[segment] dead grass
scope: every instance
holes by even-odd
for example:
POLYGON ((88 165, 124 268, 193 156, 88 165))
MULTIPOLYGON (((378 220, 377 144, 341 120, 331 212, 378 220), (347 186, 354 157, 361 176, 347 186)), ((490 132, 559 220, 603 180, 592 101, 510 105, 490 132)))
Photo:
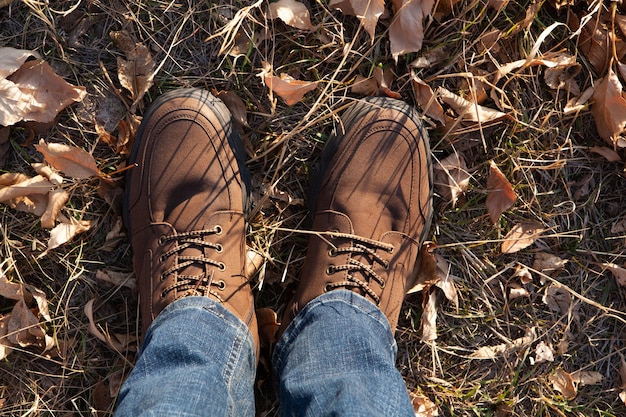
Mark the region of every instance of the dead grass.
MULTIPOLYGON (((483 129, 467 128, 462 135, 446 134, 429 121, 433 157, 438 161, 455 150, 463 152, 473 177, 464 200, 453 209, 436 196, 436 214, 431 236, 457 276, 460 301, 458 312, 442 298, 439 303, 438 340, 428 343, 420 342, 421 295, 409 295, 397 333, 400 367, 410 391, 428 396, 445 416, 620 416, 626 413, 620 398, 620 353, 624 353, 625 293, 600 265, 604 262, 624 263, 625 237, 611 232, 611 227, 624 217, 626 190, 622 167, 588 151, 588 147, 601 144, 589 112, 563 117, 564 94, 547 88, 536 66, 511 75, 504 90, 514 118, 483 129), (534 255, 541 250, 569 260, 564 270, 553 274, 545 285, 536 273, 527 297, 509 300, 514 268, 519 264, 532 266, 534 255), (492 158, 517 190, 518 202, 493 226, 485 209, 486 179, 492 158), (516 222, 530 220, 542 223, 550 231, 532 247, 515 254, 500 254, 499 241, 516 222), (581 386, 575 400, 565 400, 547 380, 555 368, 597 371, 605 377, 599 385, 581 386), (533 326, 537 335, 532 344, 490 361, 469 358, 478 347, 496 345, 521 337, 533 326), (566 312, 552 312, 541 300, 553 280, 565 286, 573 301, 566 312), (538 341, 558 346, 566 339, 568 346, 550 362, 530 364, 538 341)), ((307 2, 319 31, 307 34, 266 18, 263 13, 245 3, 234 0, 216 2, 123 1, 41 2, 30 0, 0 10, 0 45, 37 50, 67 81, 88 87, 88 99, 61 114, 57 125, 36 137, 69 142, 93 152, 101 166, 112 172, 124 159, 96 141, 94 117, 111 132, 127 110, 117 78, 116 57, 123 54, 112 45, 108 32, 123 29, 150 48, 160 68, 145 103, 170 89, 189 86, 234 91, 247 103, 249 128, 243 130, 253 181, 254 211, 250 220, 248 244, 265 256, 256 304, 280 310, 291 292, 303 260, 307 236, 294 231, 305 227, 306 206, 288 203, 275 196, 281 190, 294 199, 307 199, 308 176, 345 103, 353 99, 348 85, 359 74, 369 76, 375 66, 393 66, 396 77, 392 88, 413 103, 408 64, 417 57, 414 53, 393 63, 382 23, 373 45, 354 19, 328 9, 326 2, 307 2), (264 61, 271 63, 276 73, 285 72, 299 79, 322 81, 319 89, 291 108, 278 99, 271 101, 258 75, 264 61), (218 53, 236 33, 254 40, 236 57, 218 53), (76 29, 75 17, 82 19, 83 29, 76 29), (236 20, 236 29, 221 30, 236 20)), ((130 245, 124 240, 110 252, 100 250, 119 215, 119 201, 110 206, 97 192, 97 182, 79 181, 70 186, 72 215, 97 221, 98 227, 40 259, 47 237, 36 218, 0 206, 1 255, 12 264, 11 277, 44 290, 51 301, 52 322, 45 324, 58 343, 58 352, 43 354, 28 348, 11 353, 0 367, 0 415, 106 415, 113 410, 113 400, 105 395, 128 375, 135 357, 134 349, 116 353, 89 333, 83 307, 95 297, 95 319, 102 330, 120 334, 138 333, 136 295, 128 288, 107 285, 95 279, 97 269, 131 271, 130 245)), ((511 1, 500 13, 488 8, 480 1, 459 2, 450 17, 427 23, 424 51, 445 50, 445 59, 417 73, 433 87, 440 86, 462 93, 468 80, 463 74, 476 68, 492 71, 492 52, 481 51, 481 39, 494 28, 509 34, 496 58, 503 63, 526 57, 541 32, 554 21, 566 21, 567 8, 559 12, 544 2, 529 29, 516 31, 531 3, 511 1)), ((23 146, 31 134, 28 128, 11 129, 12 154, 1 172, 28 172, 28 163, 38 158, 32 146, 23 146)), ((277 416, 277 401, 269 382, 261 383, 258 398, 260 416, 277 416)), ((542 51, 565 49, 576 54, 576 43, 559 27, 545 41, 542 51)), ((583 90, 598 78, 581 55, 583 71, 576 77, 583 90)), ((266 361, 261 363, 259 378, 267 379, 266 361)), ((9 304, 0 299, 0 312, 10 311, 9 304)))

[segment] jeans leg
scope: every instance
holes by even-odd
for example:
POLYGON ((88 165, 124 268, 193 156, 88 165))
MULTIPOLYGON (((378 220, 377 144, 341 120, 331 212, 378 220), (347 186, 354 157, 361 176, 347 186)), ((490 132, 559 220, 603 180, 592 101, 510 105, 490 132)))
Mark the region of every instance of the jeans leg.
POLYGON ((135 367, 123 385, 119 397, 115 417, 158 416, 254 416, 254 395, 253 390, 256 363, 253 339, 247 326, 231 312, 214 300, 204 297, 187 297, 176 301, 167 307, 157 317, 148 330, 135 367))
POLYGON ((274 368, 279 381, 281 417, 298 416, 360 416, 401 416, 414 417, 414 413, 405 384, 395 365, 397 349, 387 318, 373 303, 353 292, 342 290, 336 290, 324 294, 309 302, 288 327, 279 341, 273 356, 274 368))

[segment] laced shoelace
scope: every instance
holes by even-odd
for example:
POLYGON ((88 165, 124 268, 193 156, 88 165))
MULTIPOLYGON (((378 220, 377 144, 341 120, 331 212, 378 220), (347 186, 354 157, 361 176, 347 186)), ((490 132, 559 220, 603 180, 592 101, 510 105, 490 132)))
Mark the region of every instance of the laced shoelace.
MULTIPOLYGON (((160 258, 160 262, 165 262, 168 258, 179 253, 191 247, 201 248, 209 248, 213 249, 220 254, 223 250, 222 244, 214 243, 201 239, 205 236, 210 235, 220 235, 222 232, 222 227, 218 225, 212 229, 190 231, 168 235, 162 235, 159 239, 158 243, 162 245, 172 241, 176 242, 176 246, 162 254, 160 258)), ((174 290, 181 291, 189 291, 191 294, 212 295, 221 301, 220 295, 210 287, 215 287, 220 290, 225 289, 225 283, 223 280, 213 281, 213 271, 208 275, 204 272, 199 276, 178 274, 175 283, 163 289, 160 297, 165 298, 169 292, 174 290)), ((164 280, 170 274, 182 271, 185 268, 194 264, 199 264, 203 270, 205 265, 213 266, 222 271, 226 268, 225 264, 203 256, 178 255, 176 264, 161 273, 161 280, 164 280)))
POLYGON ((345 288, 349 289, 356 288, 360 289, 374 300, 377 305, 380 303, 380 298, 370 286, 368 281, 373 280, 383 289, 385 285, 385 281, 373 268, 373 263, 379 263, 386 271, 389 267, 389 262, 376 253, 377 248, 392 254, 394 249, 393 245, 354 235, 339 233, 331 233, 333 237, 348 239, 351 241, 351 246, 337 247, 331 249, 329 253, 331 257, 343 254, 362 255, 368 256, 372 259, 372 264, 366 264, 358 260, 351 257, 346 265, 329 265, 327 269, 328 274, 332 274, 340 271, 349 271, 346 281, 327 284, 326 291, 339 288, 345 288), (365 276, 369 278, 365 281, 354 276, 353 272, 360 272, 365 276))

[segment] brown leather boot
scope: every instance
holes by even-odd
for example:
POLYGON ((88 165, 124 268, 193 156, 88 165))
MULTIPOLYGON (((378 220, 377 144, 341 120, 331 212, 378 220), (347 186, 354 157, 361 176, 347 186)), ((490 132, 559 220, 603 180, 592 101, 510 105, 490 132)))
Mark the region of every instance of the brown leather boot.
POLYGON ((194 89, 184 89, 165 94, 152 104, 140 127, 129 162, 138 165, 129 171, 124 202, 125 223, 130 235, 134 254, 134 265, 139 285, 142 325, 144 334, 157 315, 169 304, 185 296, 196 295, 206 296, 220 302, 249 326, 258 350, 258 332, 251 288, 244 272, 245 246, 245 227, 244 212, 247 201, 249 175, 244 163, 245 152, 238 134, 233 130, 230 113, 224 104, 206 91, 194 89))
POLYGON ((405 294, 414 282, 417 256, 432 219, 432 175, 431 158, 427 135, 416 111, 403 102, 385 98, 373 98, 353 105, 342 117, 345 133, 334 137, 327 143, 311 186, 311 197, 318 199, 313 214, 312 230, 320 233, 311 237, 298 289, 283 318, 283 329, 307 303, 323 293, 337 289, 346 289, 354 291, 374 302, 386 315, 394 332, 405 294))

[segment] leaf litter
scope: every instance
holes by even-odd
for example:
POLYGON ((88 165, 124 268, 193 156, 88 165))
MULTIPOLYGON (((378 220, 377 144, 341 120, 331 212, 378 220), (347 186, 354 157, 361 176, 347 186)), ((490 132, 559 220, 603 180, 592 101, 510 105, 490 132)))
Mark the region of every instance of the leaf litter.
MULTIPOLYGON (((505 320, 493 312, 508 311, 508 308, 516 308, 505 305, 503 309, 489 293, 492 284, 486 283, 483 289, 474 279, 487 281, 483 274, 490 274, 494 272, 485 272, 494 269, 500 272, 502 265, 497 248, 491 252, 483 249, 484 242, 513 242, 506 252, 515 253, 517 261, 512 264, 519 267, 513 278, 520 281, 519 288, 511 286, 518 283, 508 282, 506 285, 511 294, 518 290, 523 298, 514 302, 524 308, 530 305, 535 306, 529 311, 529 317, 538 314, 540 320, 547 320, 535 307, 543 308, 555 320, 549 330, 542 329, 542 332, 560 332, 556 330, 561 325, 576 326, 575 318, 571 323, 568 316, 572 309, 572 292, 565 289, 573 280, 563 273, 566 262, 570 261, 568 272, 576 271, 586 262, 580 260, 584 251, 570 252, 568 232, 585 234, 597 227, 592 223, 595 216, 583 216, 588 208, 583 205, 585 198, 595 196, 595 187, 606 187, 606 179, 598 177, 599 166, 578 165, 581 158, 575 158, 574 154, 595 153, 590 165, 595 165, 595 161, 613 161, 615 163, 621 160, 623 120, 620 120, 619 106, 611 107, 614 102, 619 104, 619 96, 622 96, 620 77, 623 80, 623 64, 610 60, 611 43, 614 42, 618 60, 623 57, 623 33, 615 33, 613 36, 608 11, 609 8, 572 8, 566 14, 577 18, 578 26, 568 22, 567 28, 564 25, 548 26, 547 30, 539 25, 547 15, 548 6, 557 9, 568 8, 568 2, 535 2, 520 13, 513 13, 510 20, 508 13, 515 6, 507 1, 488 1, 484 13, 490 18, 484 19, 482 14, 476 22, 484 22, 479 25, 472 24, 455 33, 465 42, 467 35, 477 30, 480 25, 480 36, 476 37, 476 43, 463 43, 463 53, 461 55, 447 36, 448 28, 456 28, 457 21, 467 18, 462 13, 468 13, 467 5, 457 1, 439 2, 435 11, 431 2, 396 2, 385 12, 384 4, 372 2, 373 8, 364 8, 364 3, 353 0, 331 3, 330 8, 340 8, 345 14, 356 15, 355 19, 345 18, 344 23, 353 20, 362 25, 366 33, 362 39, 370 40, 378 48, 369 56, 364 41, 362 49, 359 42, 349 43, 349 38, 332 34, 330 29, 336 22, 337 14, 314 14, 316 21, 321 22, 318 27, 304 23, 304 29, 297 27, 289 18, 276 17, 303 32, 290 30, 291 42, 298 47, 311 41, 310 35, 330 44, 334 41, 335 52, 327 46, 322 52, 320 61, 310 60, 306 65, 300 65, 301 72, 286 64, 288 59, 280 55, 268 56, 266 53, 263 58, 286 74, 277 76, 268 71, 269 77, 275 80, 286 81, 286 100, 274 88, 278 89, 272 81, 265 83, 266 89, 254 87, 238 88, 236 94, 245 99, 245 104, 238 103, 228 106, 244 127, 247 119, 254 120, 253 129, 243 130, 243 135, 250 141, 250 131, 254 131, 252 137, 266 134, 258 121, 265 116, 266 97, 261 97, 268 88, 296 109, 301 108, 295 105, 304 101, 303 108, 311 104, 307 99, 332 90, 335 98, 348 91, 351 97, 395 94, 410 99, 412 89, 417 103, 426 112, 428 130, 435 131, 430 144, 438 158, 440 155, 459 155, 456 160, 449 160, 436 168, 440 177, 436 180, 437 194, 447 204, 437 212, 442 216, 435 237, 442 242, 430 261, 433 264, 425 269, 431 272, 430 278, 417 279, 422 291, 421 306, 427 311, 421 326, 426 327, 421 336, 424 340, 435 341, 443 345, 455 339, 453 333, 468 335, 464 328, 453 327, 437 334, 437 321, 454 324, 458 317, 466 317, 468 305, 471 312, 463 322, 477 322, 470 314, 485 314, 495 318, 494 322, 499 326, 505 320), (507 156, 507 168, 501 167, 501 184, 488 183, 486 187, 476 186, 471 189, 467 186, 469 175, 467 167, 481 166, 485 160, 507 156), (525 239, 523 234, 502 239, 499 235, 495 239, 485 229, 499 234, 500 227, 514 229, 527 219, 541 219, 541 224, 556 232, 538 242, 536 238, 541 236, 540 232, 526 247, 515 247, 525 239), (571 229, 567 218, 567 227, 558 223, 564 216, 551 208, 565 209, 568 197, 561 193, 560 180, 566 178, 568 184, 587 184, 585 193, 571 193, 576 204, 576 216, 591 220, 591 224, 582 225, 574 221, 571 229), (324 69, 323 62, 332 62, 331 56, 350 57, 350 54, 365 57, 363 65, 352 67, 369 68, 358 74, 347 71, 344 79, 328 77, 328 67, 324 69), (574 142, 579 134, 588 137, 588 131, 578 132, 578 125, 567 124, 586 116, 591 122, 588 127, 585 119, 583 125, 593 131, 596 128, 610 138, 603 149, 596 143, 597 146, 587 146, 595 139, 592 136, 583 147, 568 147, 569 133, 565 141, 561 132, 571 131, 574 142), (572 151, 564 172, 574 164, 580 171, 575 175, 556 176, 552 170, 526 166, 528 159, 558 158, 565 153, 562 150, 572 151), (474 235, 477 226, 485 226, 481 215, 475 213, 458 223, 463 232, 456 232, 454 222, 477 207, 476 201, 484 201, 476 196, 488 195, 487 211, 495 227, 483 228, 483 234, 474 235), (547 104, 539 110, 531 105, 516 105, 510 98, 515 95, 537 94, 537 102, 547 104), (410 75, 400 73, 401 66, 392 65, 395 62, 402 62, 405 52, 415 53, 419 57, 411 65, 415 64, 410 75), (558 274, 563 283, 560 287, 552 281, 545 287, 545 281, 532 280, 532 274, 522 263, 530 264, 532 258, 533 274, 555 276, 558 274), (465 143, 463 137, 479 136, 487 155, 465 143), (302 79, 322 80, 314 86, 307 84, 308 92, 292 92, 299 89, 297 77, 302 79), (531 147, 544 140, 542 132, 546 132, 545 155, 535 156, 531 147), (442 294, 457 308, 454 314, 443 309, 436 299, 443 300, 442 294), (545 84, 547 88, 530 92, 523 90, 532 83, 530 80, 545 84), (568 36, 578 37, 578 47, 555 41, 568 36), (526 128, 540 138, 537 142, 524 142, 526 128), (464 279, 451 278, 450 272, 453 265, 455 270, 462 270, 464 279), (478 64, 464 54, 467 53, 478 53, 475 57, 489 57, 478 64), (519 35, 528 40, 529 44, 517 44, 515 48, 510 48, 519 35), (493 26, 506 10, 508 22, 493 26), (588 61, 597 73, 587 80, 588 61), (400 32, 402 37, 392 34, 392 24, 403 28, 400 32), (527 304, 543 293, 544 303, 527 304), (557 129, 554 129, 554 118, 563 118, 557 129), (521 251, 536 242, 538 247, 528 251, 521 251), (543 189, 545 182, 552 184, 554 189, 543 189), (497 130, 489 130, 484 124, 493 124, 497 130), (415 33, 414 37, 407 37, 401 31, 415 33), (390 80, 383 72, 396 73, 390 80), (437 34, 436 38, 423 35, 425 32, 437 34), (549 107, 552 114, 542 113, 542 109, 549 107), (566 254, 567 261, 553 254, 566 254), (378 41, 382 38, 389 41, 388 46, 378 41), (507 177, 515 181, 515 192, 507 177), (553 195, 557 202, 545 202, 553 195), (447 239, 451 236, 457 239, 451 244, 447 239), (509 213, 503 216, 513 205, 517 206, 509 213), (405 9, 410 20, 403 17, 405 9), (547 179, 554 174, 558 180, 547 179), (611 81, 609 72, 612 71, 614 79, 611 81), (420 13, 415 6, 423 7, 420 13), (436 46, 431 39, 438 39, 436 46), (472 311, 481 301, 476 311, 472 311), (355 10, 365 11, 357 14, 355 10), (457 314, 460 306, 461 316, 457 314), (441 142, 437 142, 442 134, 441 142), (445 259, 441 255, 445 251, 445 259)), ((78 221, 81 208, 72 210, 59 203, 66 197, 66 191, 76 203, 76 193, 84 185, 94 180, 102 181, 101 172, 97 170, 103 161, 100 150, 97 154, 99 163, 87 168, 87 174, 82 180, 62 170, 58 164, 49 162, 33 170, 47 182, 48 191, 17 196, 8 206, 20 208, 41 217, 46 213, 46 225, 55 224, 55 215, 59 224, 70 224, 78 221)), ((140 109, 158 69, 147 58, 157 50, 162 53, 162 38, 152 37, 152 30, 128 31, 130 41, 127 48, 118 42, 110 48, 117 49, 112 56, 114 62, 121 51, 124 57, 118 66, 118 81, 129 94, 128 112, 134 113, 135 106, 140 109), (146 64, 145 71, 135 71, 142 67, 142 59, 146 64), (151 39, 147 42, 137 42, 135 38, 151 39)), ((215 28, 223 27, 208 35, 208 42, 219 39, 216 36, 225 38, 222 46, 234 44, 228 40, 238 35, 244 46, 236 56, 251 60, 254 72, 263 71, 257 56, 262 41, 273 46, 275 41, 285 34, 264 34, 261 37, 260 32, 239 30, 244 28, 248 19, 258 24, 260 21, 256 12, 262 12, 262 1, 229 13, 220 9, 217 13, 223 18, 215 28)), ((448 413, 448 402, 458 409, 463 397, 463 405, 479 410, 484 404, 490 410, 510 414, 505 404, 491 403, 493 397, 484 402, 485 395, 490 393, 484 385, 477 391, 477 397, 483 398, 477 402, 471 395, 442 395, 439 389, 428 390, 423 401, 414 409, 424 415, 435 415, 430 411, 432 402, 427 401, 429 396, 442 405, 442 412, 448 413)), ((113 131, 91 128, 116 155, 126 155, 129 144, 132 144, 132 126, 126 117, 117 126, 115 123, 106 126, 113 131)), ((252 251, 255 261, 250 266, 250 275, 260 270, 272 275, 276 266, 272 264, 282 257, 271 258, 276 252, 273 244, 263 244, 264 251, 252 251)), ((425 372, 428 381, 436 380, 435 374, 447 379, 445 387, 463 390, 472 382, 471 372, 456 381, 450 376, 455 368, 444 362, 437 362, 433 369, 443 367, 444 376, 439 371, 425 372)), ((277 197, 286 196, 291 201, 301 201, 300 185, 294 186, 290 182, 260 181, 260 183, 275 185, 281 194, 275 194, 277 197)), ((154 90, 160 89, 172 81, 174 85, 189 83, 193 79, 196 84, 206 81, 206 78, 192 78, 196 75, 183 74, 181 79, 176 71, 166 74, 169 76, 159 81, 154 90)), ((596 380, 606 388, 606 383, 591 371, 568 374, 575 390, 577 385, 591 384, 596 380)), ((593 265, 603 265, 603 269, 619 272, 620 264, 613 257, 598 255, 599 259, 593 265)), ((537 358, 549 357, 551 343, 540 341, 533 350, 536 363, 541 363, 537 358)), ((265 217, 269 211, 281 207, 288 219, 297 207, 287 201, 284 205, 271 204, 263 207, 265 217)), ((121 274, 118 279, 111 278, 117 270, 101 270, 100 276, 108 276, 111 281, 106 283, 108 289, 110 285, 123 286, 126 281, 121 274)), ((568 348, 561 348, 562 343, 555 340, 565 341, 564 345, 581 345, 576 337, 553 339, 558 347, 558 355, 564 355, 568 348)), ((102 343, 109 346, 110 332, 103 326, 104 321, 91 320, 104 339, 102 343)), ((560 376, 566 381, 555 391, 566 398, 574 398, 577 394, 569 391, 568 378, 560 376)), ((279 1, 292 9, 289 12, 293 15, 300 16, 298 10, 304 11, 298 1, 279 1)), ((323 141, 323 129, 317 132, 315 146, 311 146, 303 134, 301 147, 319 147, 323 141)), ((292 149, 298 141, 290 141, 283 151, 291 158, 305 160, 292 149)), ((495 360, 510 357, 517 350, 504 347, 502 352, 495 354, 495 360)), ((537 368, 533 371, 541 374, 533 375, 533 380, 551 384, 549 377, 537 368)), ((532 412, 519 412, 533 407, 521 402, 510 408, 524 415, 532 415, 532 412)), ((521 393, 523 398, 530 398, 523 387, 533 385, 527 381, 515 387, 515 395, 521 393)), ((470 168, 476 184, 484 183, 485 176, 474 168, 470 168)), ((620 234, 617 219, 606 219, 610 227, 615 227, 613 234, 620 234)), ((209 85, 216 85, 216 89, 231 88, 234 84, 218 81, 209 85)), ((16 148, 15 129, 5 134, 12 139, 5 142, 16 148)), ((558 369, 568 360, 567 357, 555 357, 554 366, 558 369)), ((111 237, 110 254, 119 249, 114 242, 124 237, 111 237)), ((509 346, 520 338, 505 336, 503 345, 509 346)), ((617 29, 623 32, 620 12, 616 14, 617 29)), ((442 351, 435 348, 433 358, 450 350, 448 345, 442 351)), ((6 319, 0 320, 0 335, 6 331, 6 319)), ((201 74, 214 74, 214 68, 203 67, 201 74)), ((579 292, 589 296, 586 291, 593 291, 598 282, 579 292)), ((317 12, 321 9, 313 2, 305 6, 317 12)), ((30 171, 24 170, 29 175, 16 182, 15 184, 31 179, 30 171)), ((119 25, 124 29, 133 27, 134 22, 119 25)), ((290 126, 277 123, 277 132, 290 126)), ((253 144, 248 151, 253 156, 257 150, 253 144)), ((305 61, 313 56, 308 51, 303 54, 305 61)), ((419 375, 416 382, 428 388, 419 375)), ((420 356, 419 363, 428 362, 428 358, 420 356)), ((299 110, 294 111, 293 119, 301 116, 299 110)), ((477 338, 474 347, 486 342, 477 338)), ((593 238, 587 235, 581 246, 593 238)), ((85 147, 91 150, 87 154, 95 154, 91 145, 85 147)), ((519 328, 518 324, 505 323, 513 328, 519 328)), ((185 66, 193 60, 180 60, 185 66)), ((113 338, 123 345, 125 336, 120 339, 113 338)), ((174 49, 167 51, 166 62, 174 49)), ((121 89, 118 94, 123 97, 127 94, 121 89)), ((520 350, 531 345, 521 343, 520 350)), ((242 68, 231 69, 233 75, 242 68)), ((35 308, 33 302, 29 306, 32 313, 35 308)), ((408 380, 416 377, 410 371, 408 380)), ((612 279, 598 274, 599 279, 612 279)), ((586 335, 585 329, 581 329, 581 337, 586 335)), ((602 248, 598 253, 611 252, 602 248)), ((25 309, 20 312, 28 319, 25 309)), ((198 32, 203 30, 202 25, 197 26, 198 32)), ((613 242, 622 241, 618 235, 613 242)), ((330 121, 335 115, 325 116, 330 121)), ((87 42, 87 33, 81 40, 87 42)), ((1 190, 14 184, 1 186, 1 190)), ((160 18, 156 16, 154 22, 158 23, 160 18)), ((511 397, 504 400, 516 402, 511 397)), ((518 321, 525 321, 520 314, 518 321)), ((105 200, 113 203, 113 197, 105 200)), ((280 168, 291 169, 289 165, 280 168)), ((77 74, 77 79, 85 79, 77 74)), ((305 86, 309 81, 301 81, 305 86)), ((271 133, 267 138, 274 139, 271 133)), ((288 276, 294 273, 289 269, 288 276)), ((279 101, 277 108, 283 106, 279 101)), ((100 39, 106 39, 106 33, 100 39)))

